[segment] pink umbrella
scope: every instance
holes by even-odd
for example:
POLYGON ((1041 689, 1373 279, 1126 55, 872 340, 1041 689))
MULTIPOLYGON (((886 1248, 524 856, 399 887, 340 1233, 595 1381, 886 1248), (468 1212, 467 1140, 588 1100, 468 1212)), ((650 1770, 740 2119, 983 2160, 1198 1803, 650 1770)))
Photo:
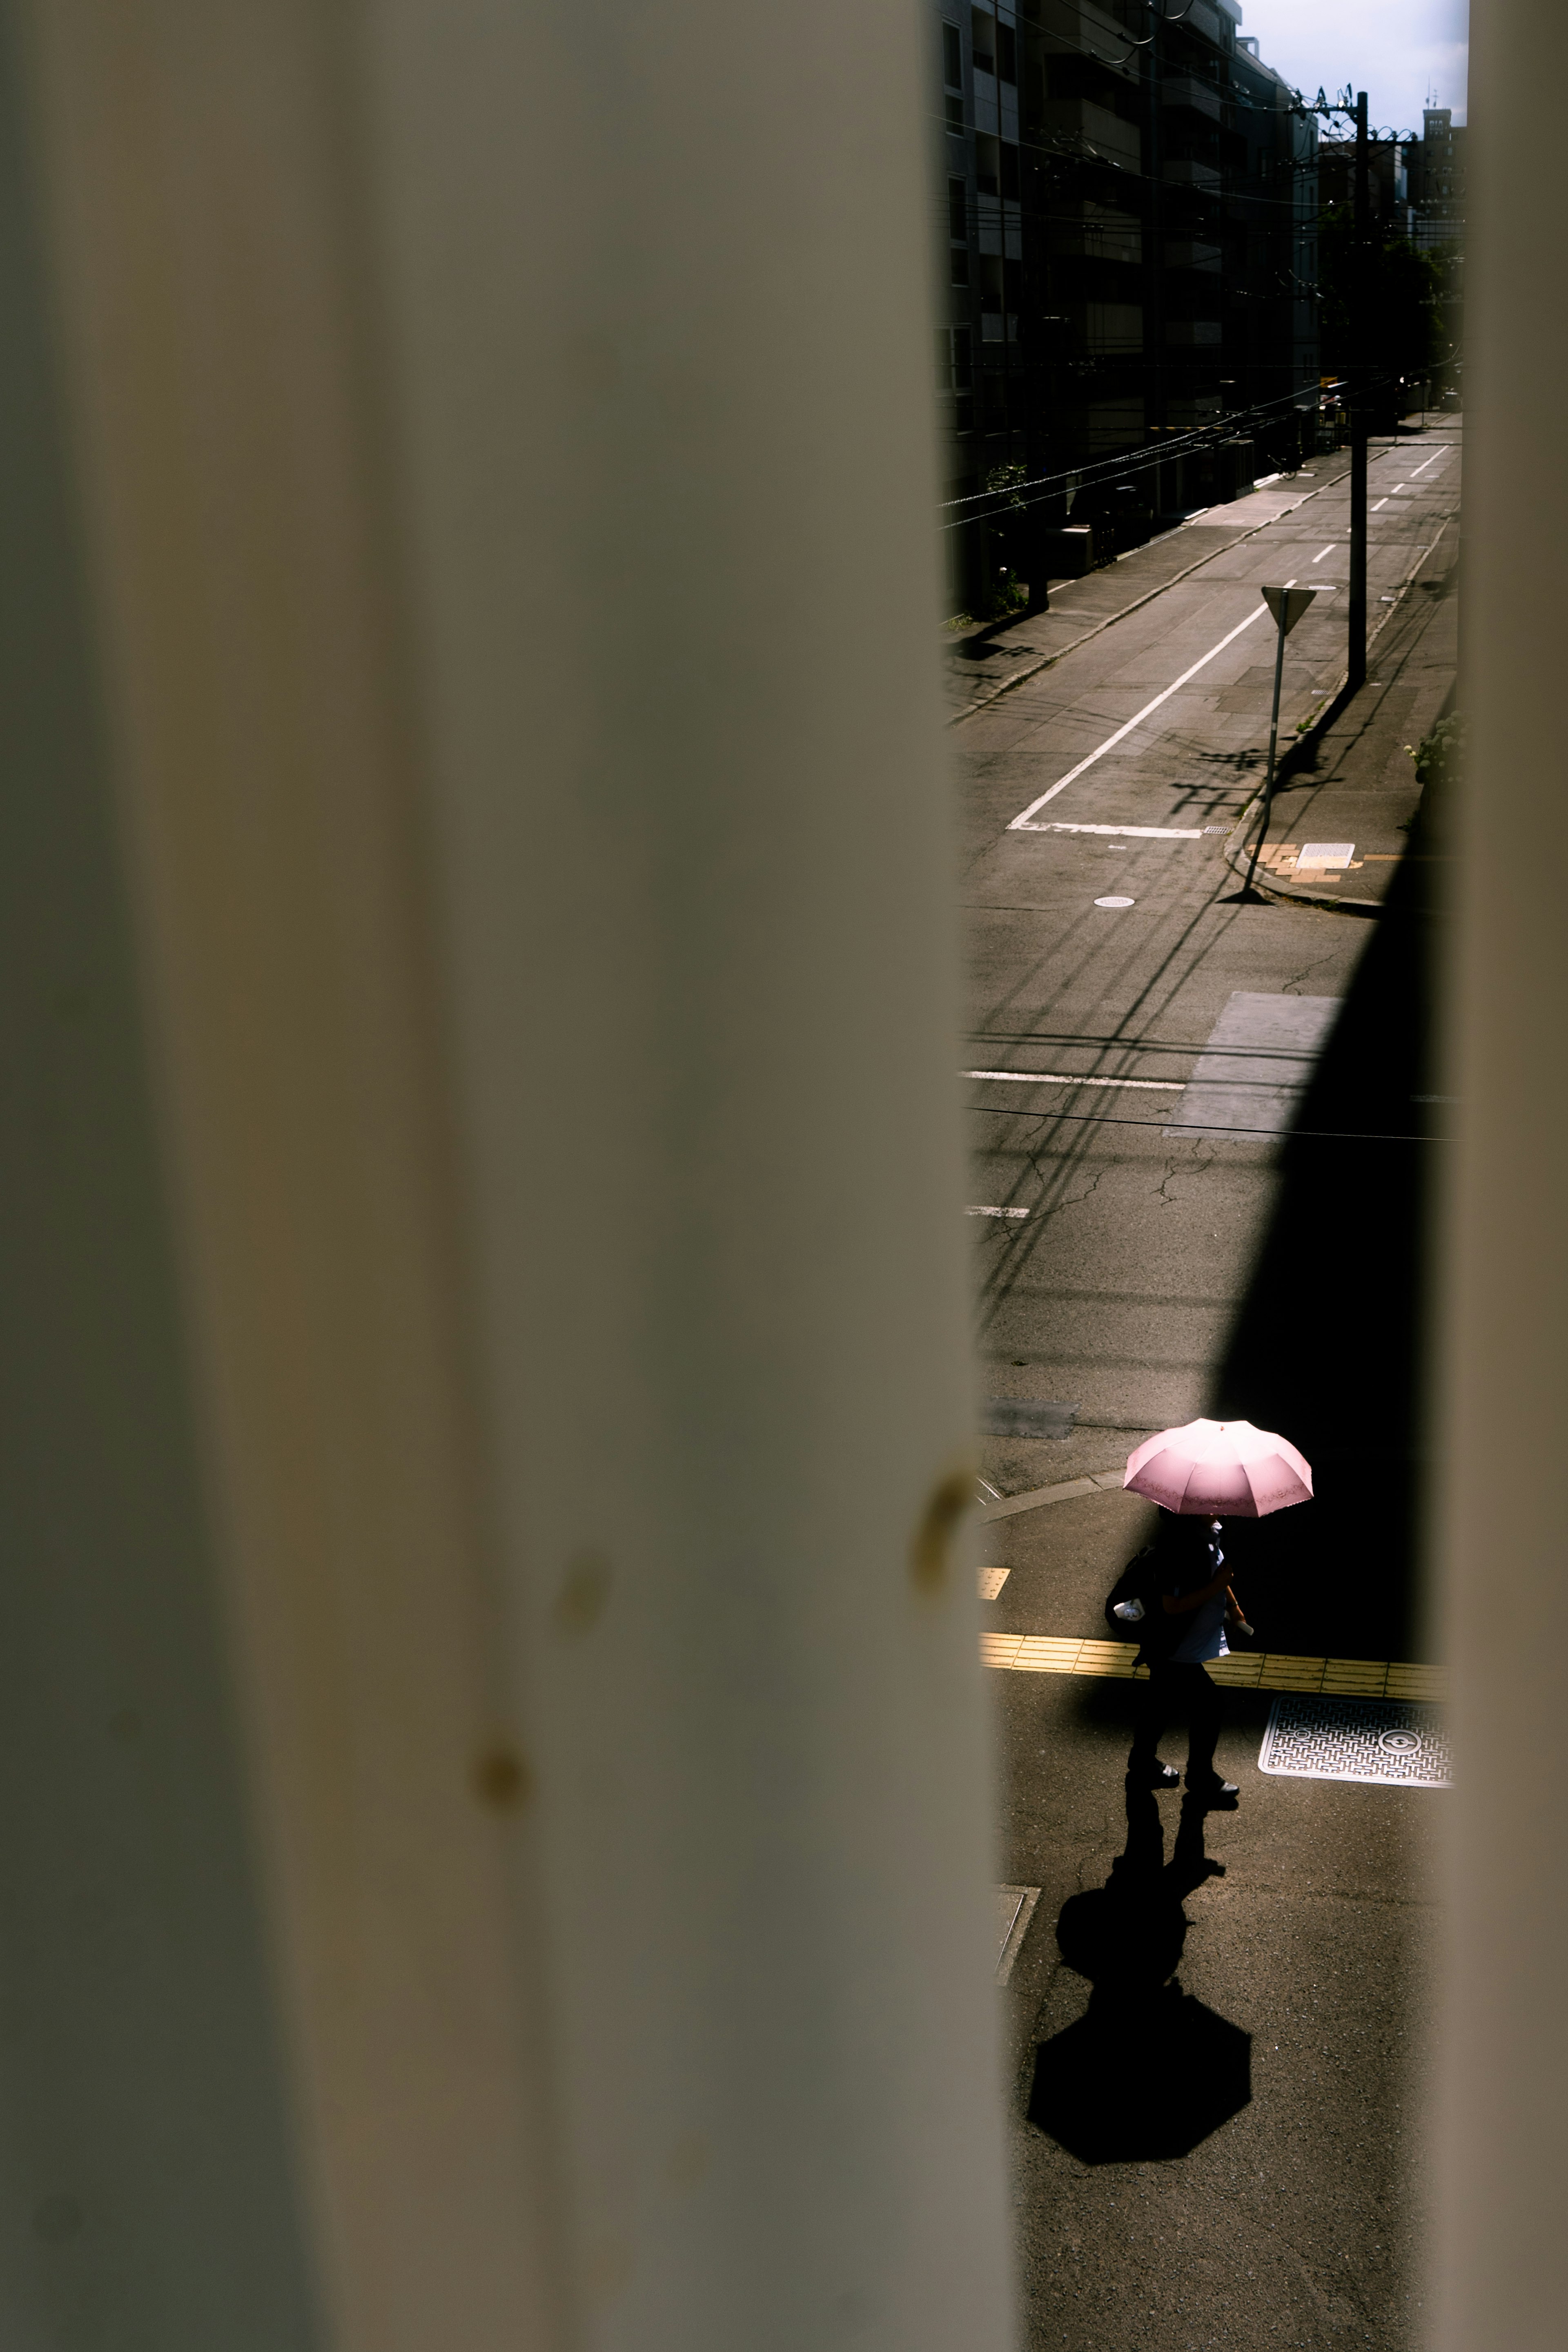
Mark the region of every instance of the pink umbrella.
POLYGON ((1129 1455, 1123 1485, 1177 1513, 1215 1517, 1260 1517, 1313 1496, 1312 1469, 1301 1453, 1281 1435, 1258 1429, 1246 1421, 1220 1422, 1200 1419, 1148 1439, 1129 1455))

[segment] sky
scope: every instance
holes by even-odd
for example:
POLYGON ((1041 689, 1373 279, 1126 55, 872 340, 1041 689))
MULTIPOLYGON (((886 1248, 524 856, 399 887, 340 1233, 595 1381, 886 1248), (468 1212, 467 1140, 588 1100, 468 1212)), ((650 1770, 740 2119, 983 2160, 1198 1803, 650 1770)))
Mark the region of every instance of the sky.
POLYGON ((1243 0, 1243 33, 1258 37, 1262 59, 1310 99, 1322 85, 1332 99, 1343 85, 1367 89, 1371 124, 1420 132, 1423 108, 1434 85, 1436 105, 1450 108, 1457 121, 1465 120, 1469 0, 1243 0))

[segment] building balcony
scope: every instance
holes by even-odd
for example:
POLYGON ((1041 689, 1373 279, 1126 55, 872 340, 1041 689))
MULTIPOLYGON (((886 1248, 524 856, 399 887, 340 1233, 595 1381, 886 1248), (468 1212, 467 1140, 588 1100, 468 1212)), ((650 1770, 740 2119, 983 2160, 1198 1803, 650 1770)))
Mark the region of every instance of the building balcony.
POLYGON ((1168 184, 1218 194, 1221 185, 1221 173, 1217 167, 1197 161, 1179 160, 1167 162, 1163 165, 1162 178, 1168 184))
POLYGON ((1222 119, 1223 106, 1219 91, 1211 85, 1189 76, 1179 76, 1165 81, 1161 89, 1161 102, 1166 108, 1182 109, 1200 114, 1216 122, 1222 119))

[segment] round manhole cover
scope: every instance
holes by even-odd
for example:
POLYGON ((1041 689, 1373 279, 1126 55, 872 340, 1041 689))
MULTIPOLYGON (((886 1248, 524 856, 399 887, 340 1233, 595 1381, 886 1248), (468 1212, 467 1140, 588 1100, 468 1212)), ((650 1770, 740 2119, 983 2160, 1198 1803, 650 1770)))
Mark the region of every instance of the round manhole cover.
POLYGON ((1124 908, 1132 907, 1135 902, 1132 898, 1120 896, 1104 896, 1097 898, 1093 903, 1098 907, 1107 908, 1124 908))
POLYGON ((1420 1734, 1406 1729, 1394 1729, 1381 1735, 1378 1744, 1385 1750, 1394 1755, 1409 1756, 1417 1753, 1423 1745, 1420 1734))

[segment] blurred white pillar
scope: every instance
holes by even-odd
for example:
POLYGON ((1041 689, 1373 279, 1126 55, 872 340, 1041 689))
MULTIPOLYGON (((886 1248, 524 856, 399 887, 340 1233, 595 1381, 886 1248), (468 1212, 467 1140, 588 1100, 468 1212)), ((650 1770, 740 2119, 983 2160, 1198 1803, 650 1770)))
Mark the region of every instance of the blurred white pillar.
POLYGON ((1556 2352, 1568 2313, 1568 2239, 1562 2219, 1568 2160, 1568 1839, 1565 1833, 1563 1616, 1568 1608, 1568 1439, 1567 933, 1562 891, 1564 575, 1568 562, 1568 467, 1563 447, 1568 323, 1560 290, 1568 202, 1561 167, 1558 96, 1568 64, 1568 18, 1552 0, 1490 0, 1473 12, 1469 120, 1464 698, 1471 720, 1468 820, 1456 880, 1463 938, 1453 1004, 1464 1136, 1447 1239, 1452 1291, 1447 1333, 1447 1574, 1459 1779, 1453 1801, 1450 1971, 1444 2050, 1443 2344, 1448 2352, 1556 2352))
POLYGON ((370 2352, 619 2347, 629 2352, 1000 2352, 1011 2308, 988 1935, 988 1769, 972 1585, 953 1534, 970 1423, 954 1027, 954 859, 934 693, 925 28, 913 5, 500 9, 491 1, 31 0, 35 113, 110 730, 131 853, 187 1303, 241 1682, 308 2217, 331 2345, 370 2352))

